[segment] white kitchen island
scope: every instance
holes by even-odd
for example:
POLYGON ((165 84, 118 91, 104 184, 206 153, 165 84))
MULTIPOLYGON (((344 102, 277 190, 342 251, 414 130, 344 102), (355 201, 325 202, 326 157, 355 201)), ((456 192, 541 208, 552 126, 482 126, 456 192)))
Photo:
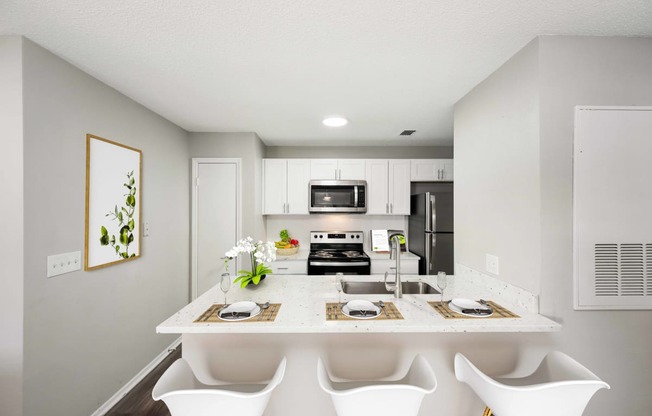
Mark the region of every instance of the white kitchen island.
MULTIPOLYGON (((241 381, 262 380, 270 376, 282 356, 289 358, 285 379, 274 394, 265 414, 271 416, 335 415, 329 396, 319 388, 316 377, 317 358, 321 356, 327 361, 332 372, 343 378, 379 378, 403 373, 416 353, 422 353, 433 366, 439 382, 438 390, 424 400, 420 414, 477 415, 482 413, 483 405, 468 388, 455 380, 452 364, 453 355, 459 351, 482 363, 486 359, 490 374, 493 367, 499 373, 511 371, 519 352, 519 344, 524 337, 545 349, 553 333, 561 329, 560 324, 522 307, 532 302, 515 299, 513 304, 507 304, 503 293, 489 293, 486 288, 462 283, 451 275, 445 298, 458 297, 493 299, 522 317, 518 318, 490 319, 486 318, 464 319, 444 319, 426 302, 440 299, 438 295, 404 295, 402 299, 395 299, 392 294, 372 295, 342 295, 342 301, 354 299, 394 302, 404 319, 400 320, 326 320, 325 302, 337 302, 334 276, 272 275, 253 289, 232 287, 228 294, 229 303, 244 300, 282 304, 274 321, 199 323, 193 322, 214 303, 223 303, 224 295, 216 286, 156 327, 158 333, 177 333, 182 335, 183 357, 188 360, 200 379, 209 382, 213 378, 241 381)), ((403 280, 427 280, 436 287, 434 277, 404 275, 403 280)), ((378 280, 377 276, 367 277, 345 277, 346 280, 378 280)))

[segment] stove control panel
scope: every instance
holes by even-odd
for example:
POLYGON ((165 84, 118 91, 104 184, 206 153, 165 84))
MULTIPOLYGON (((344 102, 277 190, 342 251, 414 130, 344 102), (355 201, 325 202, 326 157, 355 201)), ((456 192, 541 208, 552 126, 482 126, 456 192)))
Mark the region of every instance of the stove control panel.
POLYGON ((320 243, 358 243, 362 244, 363 240, 364 232, 360 231, 349 231, 345 232, 341 231, 312 231, 310 235, 311 242, 320 243))

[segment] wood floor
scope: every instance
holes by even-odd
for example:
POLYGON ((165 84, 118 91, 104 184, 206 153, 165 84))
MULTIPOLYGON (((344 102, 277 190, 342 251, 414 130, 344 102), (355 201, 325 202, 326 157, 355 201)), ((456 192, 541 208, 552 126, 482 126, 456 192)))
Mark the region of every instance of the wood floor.
POLYGON ((148 416, 170 416, 168 409, 162 401, 154 401, 151 396, 153 387, 164 372, 174 361, 181 357, 181 345, 175 351, 170 354, 151 372, 110 410, 104 416, 125 416, 129 415, 148 416))

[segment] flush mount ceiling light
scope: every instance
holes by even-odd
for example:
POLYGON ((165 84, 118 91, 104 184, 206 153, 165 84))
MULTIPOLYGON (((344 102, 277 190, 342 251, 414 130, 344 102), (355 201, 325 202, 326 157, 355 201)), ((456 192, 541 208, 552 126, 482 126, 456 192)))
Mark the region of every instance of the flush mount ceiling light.
POLYGON ((337 116, 335 117, 331 117, 325 118, 322 122, 325 126, 332 127, 340 127, 345 125, 349 123, 347 119, 342 117, 337 116))

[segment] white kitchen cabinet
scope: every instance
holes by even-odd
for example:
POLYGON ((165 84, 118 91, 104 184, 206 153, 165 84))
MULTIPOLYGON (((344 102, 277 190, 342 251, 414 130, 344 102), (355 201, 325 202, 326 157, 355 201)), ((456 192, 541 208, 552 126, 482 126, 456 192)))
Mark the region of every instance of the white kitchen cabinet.
POLYGON ((366 161, 358 159, 343 159, 338 161, 338 172, 339 174, 338 179, 343 180, 366 180, 366 170, 365 172, 366 161))
POLYGON ((411 181, 414 182, 449 181, 453 181, 453 159, 411 159, 411 181))
MULTIPOLYGON (((395 272, 396 261, 388 259, 371 259, 370 275, 383 275, 386 271, 392 276, 395 272)), ((419 260, 418 258, 412 259, 407 259, 401 258, 400 262, 401 266, 401 275, 418 275, 418 268, 419 260)))
POLYGON ((383 159, 373 159, 366 162, 367 191, 367 214, 372 215, 410 215, 410 160, 393 159, 389 160, 383 159))
POLYGON ((263 159, 263 215, 304 214, 309 214, 309 192, 308 188, 310 179, 310 160, 298 159, 263 159))
POLYGON ((307 259, 302 260, 287 260, 275 261, 270 263, 270 267, 272 270, 272 274, 291 275, 307 275, 307 259))
POLYGON ((359 159, 312 159, 310 164, 311 172, 311 179, 334 180, 365 180, 365 160, 359 159))

